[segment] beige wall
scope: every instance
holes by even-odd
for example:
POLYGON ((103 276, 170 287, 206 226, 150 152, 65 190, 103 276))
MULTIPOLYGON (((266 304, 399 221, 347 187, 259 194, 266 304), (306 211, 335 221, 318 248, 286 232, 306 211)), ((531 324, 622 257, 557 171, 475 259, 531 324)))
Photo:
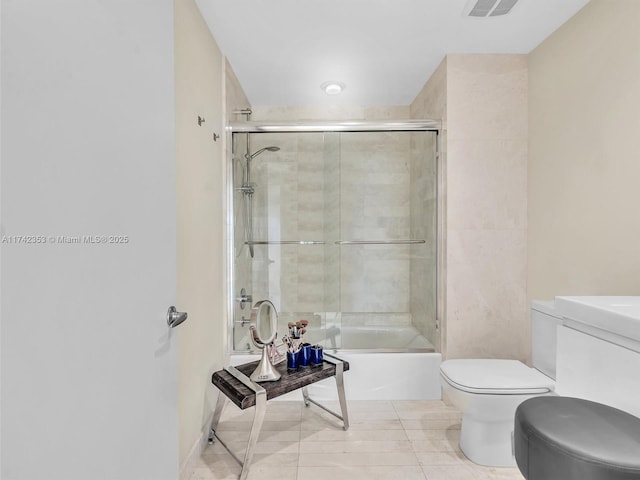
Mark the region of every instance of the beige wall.
POLYGON ((387 120, 392 120, 407 119, 409 112, 409 106, 391 106, 377 107, 355 106, 342 106, 328 105, 326 106, 286 106, 282 107, 274 106, 254 106, 252 119, 256 121, 295 121, 318 120, 337 121, 358 120, 362 121, 387 120))
POLYGON ((613 294, 637 295, 640 288, 640 215, 637 210, 640 203, 640 52, 640 3, 636 0, 593 0, 530 54, 529 238, 529 299, 549 299, 556 295, 592 295, 613 294))
POLYGON ((447 63, 447 332, 446 358, 485 357, 527 359, 529 350, 528 313, 526 294, 527 184, 527 57, 523 55, 449 55, 447 63))
MULTIPOLYGON (((242 88, 239 81, 228 60, 225 60, 225 82, 224 86, 225 102, 225 110, 224 117, 227 122, 239 122, 246 121, 246 116, 239 113, 233 113, 245 109, 250 109, 251 105, 242 88)), ((231 146, 229 142, 227 146, 230 154, 231 146)))
POLYGON ((523 55, 449 55, 413 102, 411 110, 412 117, 431 116, 444 118, 445 133, 442 143, 444 155, 441 160, 441 184, 446 190, 446 203, 441 206, 446 233, 441 250, 445 288, 441 289, 441 318, 443 322, 442 352, 445 358, 482 357, 527 359, 529 338, 526 290, 527 192, 527 57, 523 55))
POLYGON ((223 135, 222 112, 224 59, 199 12, 193 0, 175 0, 176 131, 177 187, 178 306, 189 313, 189 319, 172 333, 178 336, 178 368, 179 458, 182 476, 188 476, 188 462, 191 452, 198 449, 207 418, 211 412, 209 395, 213 394, 210 382, 210 371, 222 367, 225 345, 224 247, 223 160, 223 140, 213 141, 213 133, 223 135), (205 123, 199 127, 197 122, 197 116, 205 117, 205 123))

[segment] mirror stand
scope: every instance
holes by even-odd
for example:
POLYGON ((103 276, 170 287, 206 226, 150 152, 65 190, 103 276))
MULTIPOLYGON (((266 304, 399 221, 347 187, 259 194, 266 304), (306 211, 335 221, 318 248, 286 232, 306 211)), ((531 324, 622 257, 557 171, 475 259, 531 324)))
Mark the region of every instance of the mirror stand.
POLYGON ((251 375, 250 379, 256 382, 275 381, 279 380, 281 378, 281 374, 275 369, 269 357, 268 352, 268 345, 265 345, 259 348, 262 348, 261 359, 257 367, 251 375))

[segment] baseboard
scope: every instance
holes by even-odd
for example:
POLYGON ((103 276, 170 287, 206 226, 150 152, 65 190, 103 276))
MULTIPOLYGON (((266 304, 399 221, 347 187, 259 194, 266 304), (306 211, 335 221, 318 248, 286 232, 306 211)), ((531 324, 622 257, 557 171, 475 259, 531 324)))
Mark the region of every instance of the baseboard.
POLYGON ((179 480, 189 480, 193 474, 198 460, 208 444, 208 438, 209 434, 208 429, 212 419, 213 415, 212 413, 207 419, 204 425, 200 436, 194 444, 191 450, 180 469, 179 480))

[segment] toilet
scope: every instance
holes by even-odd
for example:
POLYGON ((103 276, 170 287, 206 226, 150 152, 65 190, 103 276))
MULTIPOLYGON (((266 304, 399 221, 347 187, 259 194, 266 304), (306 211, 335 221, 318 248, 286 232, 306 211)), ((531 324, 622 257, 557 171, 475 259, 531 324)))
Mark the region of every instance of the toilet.
POLYGON ((555 377, 557 327, 561 324, 561 317, 554 311, 553 302, 531 302, 532 352, 533 369, 516 360, 487 359, 454 359, 445 361, 441 364, 440 371, 443 394, 451 404, 463 412, 460 440, 460 448, 467 458, 480 465, 499 467, 516 467, 512 444, 515 412, 520 403, 535 396, 554 395, 555 377))

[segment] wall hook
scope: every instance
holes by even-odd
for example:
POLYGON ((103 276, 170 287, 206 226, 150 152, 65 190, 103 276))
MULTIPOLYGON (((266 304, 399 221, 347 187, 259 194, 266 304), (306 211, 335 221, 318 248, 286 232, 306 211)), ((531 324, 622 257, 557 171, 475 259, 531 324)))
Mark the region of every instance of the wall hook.
POLYGON ((214 132, 213 134, 213 138, 214 142, 217 141, 218 138, 220 138, 220 135, 219 135, 214 132))
POLYGON ((198 125, 201 126, 202 126, 203 123, 205 123, 205 118, 198 115, 198 125))

